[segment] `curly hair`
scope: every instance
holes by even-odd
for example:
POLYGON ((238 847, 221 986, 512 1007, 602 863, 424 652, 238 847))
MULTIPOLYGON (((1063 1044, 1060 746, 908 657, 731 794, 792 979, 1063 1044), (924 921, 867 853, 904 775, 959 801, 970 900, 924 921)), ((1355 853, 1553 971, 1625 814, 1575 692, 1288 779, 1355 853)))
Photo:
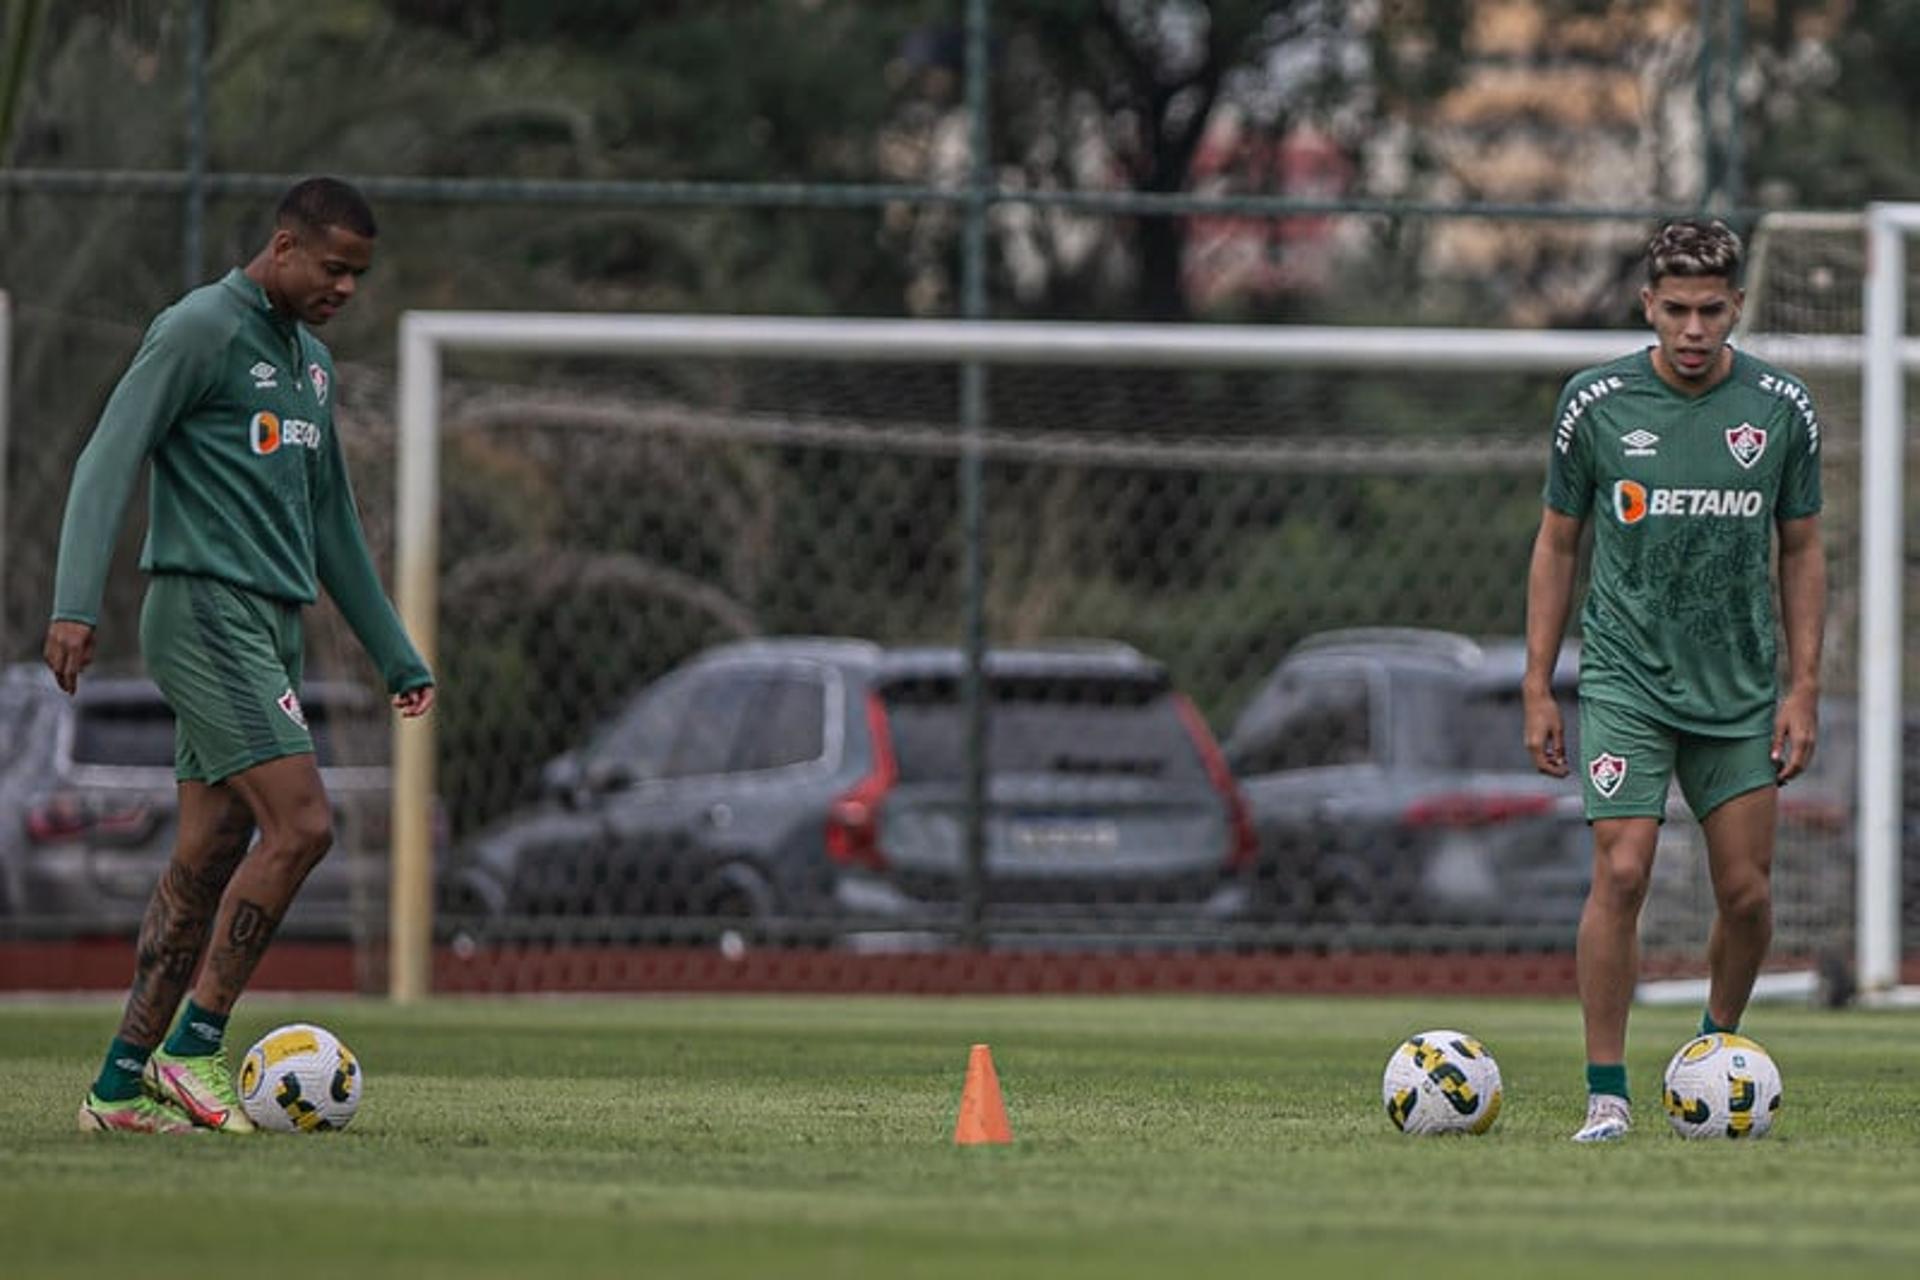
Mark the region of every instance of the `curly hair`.
POLYGON ((1738 283, 1743 261, 1743 247, 1739 236, 1721 220, 1678 220, 1662 226, 1647 244, 1648 285, 1655 285, 1666 276, 1695 277, 1721 277, 1732 283, 1738 283))

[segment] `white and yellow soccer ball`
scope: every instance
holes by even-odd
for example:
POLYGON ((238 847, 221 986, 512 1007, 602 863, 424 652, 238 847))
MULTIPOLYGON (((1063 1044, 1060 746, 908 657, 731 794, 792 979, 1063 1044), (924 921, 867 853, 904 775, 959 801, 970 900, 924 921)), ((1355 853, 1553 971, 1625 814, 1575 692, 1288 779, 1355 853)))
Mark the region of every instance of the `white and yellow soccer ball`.
POLYGON ((1738 1034, 1717 1033, 1699 1036, 1680 1047, 1666 1067, 1663 1092, 1665 1108, 1674 1131, 1687 1138, 1759 1138, 1771 1129, 1782 1101, 1782 1080, 1776 1064, 1761 1044, 1738 1034))
POLYGON ((1480 1041, 1460 1031, 1442 1029, 1422 1032, 1407 1039, 1394 1050, 1385 1068, 1382 1090, 1387 1115, 1397 1128, 1408 1134, 1484 1134, 1494 1125, 1502 1105, 1502 1081, 1497 1061, 1480 1041))
POLYGON ((362 1098, 363 1076, 357 1057, 330 1031, 315 1025, 295 1022, 266 1033, 245 1055, 239 1073, 239 1093, 245 1113, 262 1129, 286 1132, 310 1132, 342 1129, 353 1119, 362 1098))

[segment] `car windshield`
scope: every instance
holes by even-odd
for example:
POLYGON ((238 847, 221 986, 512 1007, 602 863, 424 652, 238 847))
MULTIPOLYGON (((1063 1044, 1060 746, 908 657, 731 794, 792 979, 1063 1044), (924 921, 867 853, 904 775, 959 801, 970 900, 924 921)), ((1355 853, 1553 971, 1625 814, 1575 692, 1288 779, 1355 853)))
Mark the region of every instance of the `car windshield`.
MULTIPOLYGON (((992 680, 987 750, 989 770, 1001 774, 1049 774, 1087 777, 1126 776, 1205 785, 1207 774, 1172 693, 1156 680, 1076 677, 1000 678, 992 680)), ((896 682, 881 689, 901 781, 957 781, 965 778, 967 754, 966 714, 960 681, 944 677, 896 682)))
POLYGON ((75 764, 113 766, 172 767, 175 757, 173 716, 165 703, 157 700, 84 701, 78 710, 72 754, 75 764))
MULTIPOLYGON (((1446 743, 1449 768, 1529 773, 1534 767, 1524 740, 1524 709, 1519 689, 1477 691, 1462 702, 1457 730, 1446 743)), ((1579 713, 1576 693, 1569 688, 1555 690, 1567 739, 1567 757, 1578 758, 1579 713)))
POLYGON ((1367 677, 1357 670, 1288 674, 1262 695, 1253 720, 1256 729, 1234 745, 1237 768, 1250 774, 1364 765, 1376 757, 1372 725, 1373 705, 1367 677))

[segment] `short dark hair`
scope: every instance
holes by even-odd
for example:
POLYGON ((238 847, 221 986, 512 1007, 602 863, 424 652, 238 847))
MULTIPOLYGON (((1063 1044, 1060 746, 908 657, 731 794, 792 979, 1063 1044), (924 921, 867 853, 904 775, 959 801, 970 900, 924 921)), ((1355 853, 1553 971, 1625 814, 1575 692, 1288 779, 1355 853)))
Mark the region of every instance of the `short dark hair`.
POLYGON ((359 191, 349 183, 330 177, 312 177, 295 184, 283 196, 276 211, 276 224, 314 233, 322 233, 329 227, 338 226, 370 240, 377 236, 377 228, 371 208, 359 191))
POLYGON ((1677 220, 1662 226, 1649 242, 1647 248, 1648 284, 1655 285, 1666 276, 1695 277, 1723 277, 1731 284, 1738 284, 1743 262, 1743 247, 1739 236, 1721 220, 1677 220))

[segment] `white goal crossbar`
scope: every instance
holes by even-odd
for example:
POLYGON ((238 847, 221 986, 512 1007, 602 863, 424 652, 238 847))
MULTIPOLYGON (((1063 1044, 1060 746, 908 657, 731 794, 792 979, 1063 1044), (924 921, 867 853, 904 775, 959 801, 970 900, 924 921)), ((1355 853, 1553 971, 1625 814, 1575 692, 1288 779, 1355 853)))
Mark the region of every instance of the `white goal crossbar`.
MULTIPOLYGON (((401 320, 398 370, 397 601, 403 620, 430 663, 436 657, 441 369, 446 353, 593 354, 639 357, 757 357, 830 361, 1251 368, 1322 367, 1458 370, 1483 365, 1495 351, 1499 368, 1569 374, 1648 343, 1646 332, 871 320, 509 312, 408 312, 401 320)), ((1863 835, 1861 873, 1861 978, 1885 986, 1887 957, 1898 963, 1897 791, 1890 819, 1881 785, 1898 771, 1900 369, 1920 366, 1920 343, 1902 337, 1896 312, 1870 334, 1882 359, 1863 359, 1863 340, 1851 336, 1753 335, 1743 340, 1755 353, 1789 352, 1795 368, 1884 373, 1869 397, 1864 574, 1874 578, 1863 593, 1873 621, 1867 650, 1875 697, 1863 683, 1863 709, 1894 708, 1892 715, 1863 714, 1862 810, 1877 824, 1863 835), (1895 843, 1891 862, 1882 841, 1890 832, 1895 843), (1884 540, 1892 529, 1891 575, 1884 540)), ((396 722, 390 992, 397 1001, 422 998, 430 987, 434 758, 431 720, 396 722)), ((1893 258, 1876 242, 1876 289, 1893 258)), ((1899 306, 1898 289, 1875 312, 1899 306)))

